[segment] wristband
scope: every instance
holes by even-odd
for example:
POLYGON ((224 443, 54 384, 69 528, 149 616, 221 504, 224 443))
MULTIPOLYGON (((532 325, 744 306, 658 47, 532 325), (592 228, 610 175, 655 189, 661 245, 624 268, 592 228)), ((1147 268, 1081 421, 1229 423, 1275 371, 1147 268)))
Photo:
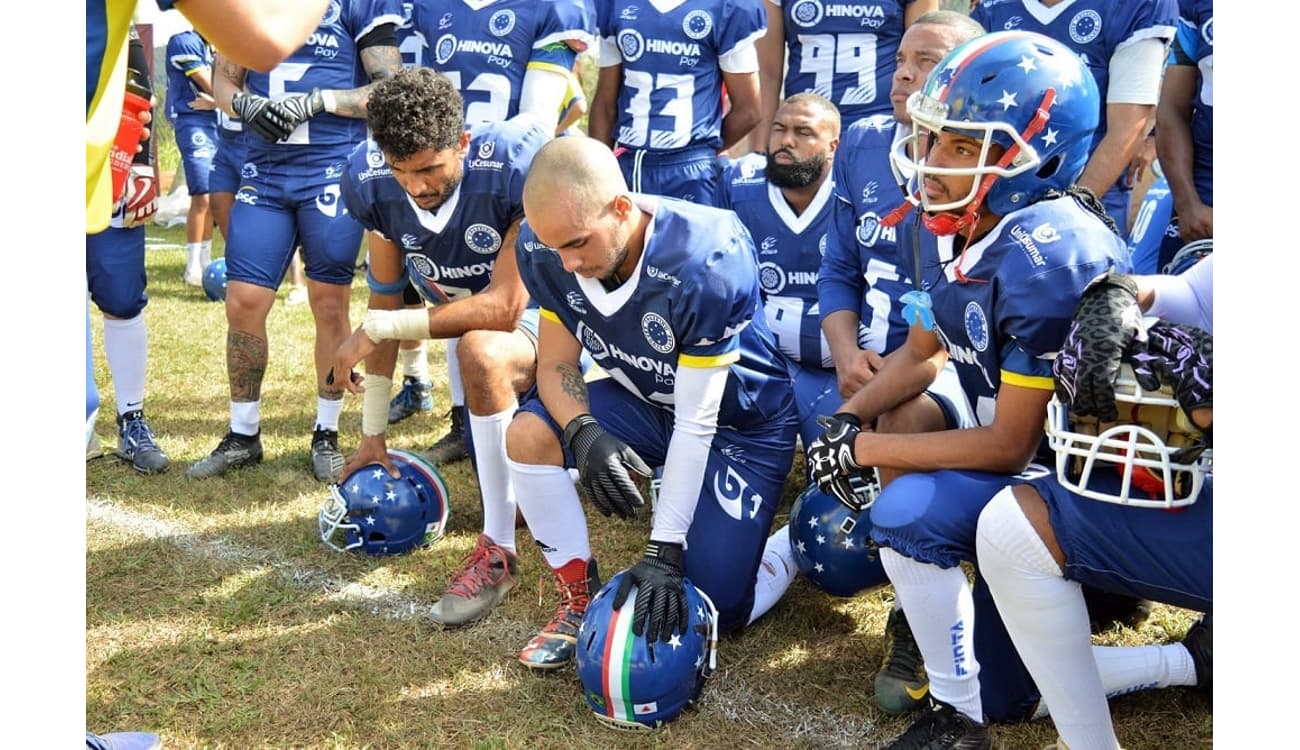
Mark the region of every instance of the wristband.
POLYGON ((388 420, 388 410, 393 378, 371 373, 367 373, 363 381, 362 426, 362 434, 367 437, 384 434, 388 420))
POLYGON ((375 344, 385 340, 417 340, 430 338, 428 313, 426 308, 415 309, 391 310, 368 310, 361 328, 375 344))
POLYGON ((321 90, 320 94, 324 109, 324 111, 331 114, 335 114, 336 108, 336 98, 334 92, 331 90, 321 90))

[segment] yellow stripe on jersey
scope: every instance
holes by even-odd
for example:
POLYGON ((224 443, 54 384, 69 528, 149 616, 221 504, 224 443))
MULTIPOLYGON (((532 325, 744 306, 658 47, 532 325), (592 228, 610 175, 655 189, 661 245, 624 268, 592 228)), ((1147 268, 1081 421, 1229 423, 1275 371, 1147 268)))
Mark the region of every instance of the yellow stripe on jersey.
POLYGON ((526 66, 526 70, 542 70, 554 72, 561 75, 571 74, 571 70, 560 65, 538 60, 530 60, 526 66))
POLYGON ((564 325, 555 313, 547 309, 539 307, 539 316, 556 324, 564 325))
POLYGON ((125 92, 127 44, 129 29, 136 3, 135 0, 102 0, 105 15, 106 29, 87 29, 88 33, 101 32, 105 34, 104 55, 100 63, 95 91, 87 111, 86 128, 87 233, 95 233, 107 228, 113 212, 112 178, 109 163, 109 154, 119 125, 125 92))
POLYGON ((1030 376, 1005 370, 1001 370, 1001 383, 1008 384, 1026 388, 1051 391, 1055 389, 1053 377, 1039 376, 1030 376))
POLYGON ((717 355, 703 356, 680 354, 678 360, 679 366, 697 369, 702 369, 727 366, 738 361, 740 357, 740 351, 738 349, 717 355))

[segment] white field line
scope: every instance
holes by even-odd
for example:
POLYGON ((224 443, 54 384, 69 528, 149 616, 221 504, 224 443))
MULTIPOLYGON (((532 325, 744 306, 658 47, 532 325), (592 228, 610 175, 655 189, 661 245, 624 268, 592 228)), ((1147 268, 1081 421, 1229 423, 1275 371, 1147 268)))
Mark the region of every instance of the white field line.
MULTIPOLYGON (((100 495, 87 497, 87 518, 138 537, 169 542, 190 557, 237 565, 257 565, 270 568, 297 587, 357 607, 373 615, 397 620, 426 619, 430 604, 390 589, 378 588, 344 580, 335 574, 302 566, 273 551, 237 542, 216 534, 196 532, 180 522, 165 520, 120 507, 100 495)), ((864 718, 799 704, 788 690, 757 688, 725 669, 725 663, 700 696, 700 710, 761 729, 781 726, 784 735, 818 748, 858 748, 878 738, 875 723, 864 718)), ((525 631, 533 626, 519 623, 525 631)))

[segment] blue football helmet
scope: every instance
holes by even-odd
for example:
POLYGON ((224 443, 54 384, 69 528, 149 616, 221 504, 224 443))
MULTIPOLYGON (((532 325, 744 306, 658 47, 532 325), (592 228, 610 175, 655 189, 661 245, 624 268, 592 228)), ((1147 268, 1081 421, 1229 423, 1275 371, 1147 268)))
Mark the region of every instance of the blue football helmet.
POLYGON ((1051 191, 1064 191, 1077 180, 1088 160, 1102 104, 1092 75, 1074 52, 1047 36, 1027 31, 992 32, 954 48, 929 74, 923 87, 909 97, 906 106, 913 123, 913 135, 896 145, 890 163, 924 210, 932 214, 966 209, 967 218, 986 207, 993 214, 1004 215, 1035 202, 1051 191), (925 161, 932 134, 942 131, 956 132, 982 142, 979 164, 972 167, 931 167, 925 161), (927 176, 963 175, 976 177, 968 194, 946 202, 927 198, 923 183, 927 176), (1005 149, 1002 156, 989 164, 990 150, 995 143, 1005 149))
POLYGON ((1212 253, 1212 238, 1208 238, 1190 242, 1180 248, 1169 262, 1160 271, 1165 274, 1176 275, 1183 273, 1212 253))
POLYGON ((805 489, 794 502, 788 525, 791 549, 799 571, 825 593, 839 597, 851 597, 865 590, 887 584, 888 580, 877 550, 870 540, 870 510, 852 511, 832 495, 823 492, 814 484, 805 489))
POLYGON ((225 257, 212 260, 204 272, 202 278, 203 288, 210 301, 225 301, 228 281, 227 276, 227 267, 225 257))
POLYGON ((668 642, 647 643, 646 637, 633 635, 632 624, 637 587, 633 585, 622 609, 615 611, 611 605, 626 569, 608 581, 590 602, 579 630, 576 665, 588 705, 601 722, 618 729, 643 729, 656 728, 678 716, 697 696, 705 681, 716 669, 717 611, 709 597, 686 579, 684 585, 689 621, 683 632, 673 634, 668 642))
POLYGON ((399 554, 435 542, 444 535, 449 514, 448 491, 444 481, 436 469, 423 457, 403 450, 391 449, 387 452, 401 476, 395 480, 380 464, 372 464, 353 471, 338 484, 333 485, 318 514, 318 524, 321 540, 332 549, 342 552, 359 548, 371 555, 399 554))

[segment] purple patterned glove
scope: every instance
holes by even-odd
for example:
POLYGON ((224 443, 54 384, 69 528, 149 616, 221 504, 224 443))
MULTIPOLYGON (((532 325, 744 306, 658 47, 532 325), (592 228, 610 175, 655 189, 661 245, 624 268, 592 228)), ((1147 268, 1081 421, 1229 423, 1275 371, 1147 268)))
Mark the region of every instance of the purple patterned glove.
POLYGON ((1118 417, 1114 389, 1122 358, 1142 336, 1142 316, 1137 300, 1137 285, 1131 278, 1114 272, 1109 272, 1089 284, 1083 293, 1064 344, 1053 364, 1056 396, 1078 417, 1095 416, 1103 421, 1113 421, 1118 417))
POLYGON ((1135 379, 1144 389, 1155 390, 1166 384, 1172 389, 1179 404, 1190 419, 1193 409, 1212 406, 1212 335, 1198 328, 1159 321, 1148 328, 1146 344, 1137 347, 1131 358, 1135 379))

